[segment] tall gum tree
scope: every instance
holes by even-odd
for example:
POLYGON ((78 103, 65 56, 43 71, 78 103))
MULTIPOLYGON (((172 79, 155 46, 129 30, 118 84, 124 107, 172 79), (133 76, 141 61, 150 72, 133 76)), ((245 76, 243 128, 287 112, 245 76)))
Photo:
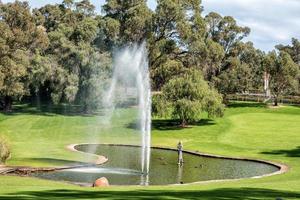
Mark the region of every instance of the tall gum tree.
POLYGON ((270 76, 270 89, 274 99, 274 106, 278 106, 278 101, 279 99, 282 95, 290 93, 297 90, 298 88, 298 82, 297 78, 299 78, 299 69, 296 63, 294 62, 289 54, 283 51, 282 51, 278 53, 276 51, 272 51, 265 57, 263 63, 265 73, 266 72, 271 75, 270 76))
POLYGON ((31 83, 31 77, 32 69, 31 62, 38 50, 47 48, 48 40, 45 30, 42 26, 37 26, 36 21, 30 10, 28 3, 17 1, 13 3, 0 4, 0 78, 1 76, 0 85, 0 96, 2 99, 2 106, 4 111, 11 111, 12 107, 12 101, 15 99, 19 99, 29 94, 29 87, 31 83))
POLYGON ((148 8, 146 0, 125 1, 121 0, 106 0, 106 2, 102 8, 105 14, 103 19, 105 24, 104 31, 108 36, 114 36, 112 37, 106 37, 107 43, 113 45, 120 46, 136 42, 138 43, 141 42, 148 37, 151 25, 152 11, 148 8))
POLYGON ((66 0, 62 4, 52 5, 47 5, 35 11, 36 15, 45 17, 43 23, 47 30, 49 38, 51 42, 47 50, 47 54, 52 60, 52 66, 48 67, 50 70, 48 77, 41 86, 44 91, 46 87, 49 95, 54 103, 66 102, 71 103, 75 102, 82 104, 85 112, 89 107, 89 103, 94 109, 95 102, 99 100, 101 93, 97 90, 102 88, 105 73, 103 69, 107 67, 106 60, 109 60, 109 54, 100 49, 95 45, 95 41, 100 31, 99 22, 102 19, 95 15, 95 7, 87 0, 80 1, 66 0), (93 94, 92 89, 95 89, 93 94))
MULTIPOLYGON (((171 71, 165 68, 171 66, 171 63, 181 63, 182 68, 172 74, 173 75, 177 75, 181 73, 184 68, 189 68, 192 66, 204 72, 206 77, 206 72, 209 73, 210 68, 217 67, 223 56, 223 50, 220 45, 209 38, 206 38, 206 23, 201 15, 202 11, 201 1, 191 0, 176 1, 172 0, 159 0, 157 6, 155 14, 153 18, 153 32, 152 36, 149 40, 150 45, 149 50, 150 65, 153 70, 151 75, 154 82, 154 88, 159 90, 165 82, 160 79, 156 79, 165 71, 171 71)), ((170 77, 166 77, 166 79, 170 79, 170 77)))

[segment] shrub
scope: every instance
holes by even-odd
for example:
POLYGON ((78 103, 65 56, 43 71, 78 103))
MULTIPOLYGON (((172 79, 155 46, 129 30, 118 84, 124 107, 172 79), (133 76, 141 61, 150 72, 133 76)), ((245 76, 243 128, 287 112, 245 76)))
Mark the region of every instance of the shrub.
POLYGON ((3 138, 0 137, 0 164, 4 164, 9 158, 11 154, 7 141, 3 138))
POLYGON ((183 127, 193 122, 200 120, 202 116, 201 113, 205 112, 208 113, 209 117, 222 117, 224 110, 224 106, 222 103, 223 100, 221 95, 205 81, 200 71, 193 69, 189 69, 184 75, 178 76, 173 78, 169 81, 163 86, 161 94, 155 98, 153 98, 153 112, 158 113, 166 117, 170 117, 173 119, 179 119, 183 127), (172 114, 168 116, 170 112, 172 114))

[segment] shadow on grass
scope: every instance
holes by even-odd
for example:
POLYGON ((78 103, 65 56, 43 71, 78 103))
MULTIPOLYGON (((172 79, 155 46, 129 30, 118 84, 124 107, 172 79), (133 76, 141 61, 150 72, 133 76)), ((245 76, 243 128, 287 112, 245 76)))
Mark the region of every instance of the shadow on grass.
POLYGON ((252 108, 265 108, 266 106, 266 104, 265 103, 253 102, 237 102, 234 101, 230 102, 227 106, 230 108, 247 108, 245 107, 252 108))
MULTIPOLYGON (((178 130, 190 128, 192 127, 184 127, 180 126, 180 121, 176 120, 152 120, 152 130, 178 130)), ((205 126, 214 125, 215 123, 213 120, 209 119, 201 119, 200 121, 193 123, 189 124, 192 126, 205 126)))
MULTIPOLYGON (((191 125, 186 127, 184 127, 180 126, 180 121, 176 120, 156 119, 158 120, 152 120, 152 125, 151 123, 152 130, 179 130, 184 129, 191 128, 190 126, 202 126, 214 125, 215 123, 213 120, 209 119, 201 119, 200 121, 193 123, 188 124, 191 125)), ((139 124, 135 123, 137 122, 133 122, 126 125, 126 128, 137 130, 141 129, 140 128, 139 124)))
POLYGON ((300 157, 300 146, 297 147, 297 148, 289 150, 275 150, 267 152, 262 152, 262 154, 275 155, 283 155, 289 157, 300 157))
POLYGON ((128 124, 127 123, 126 128, 135 130, 139 130, 140 128, 139 124, 136 122, 132 122, 128 124))
POLYGON ((300 193, 296 192, 285 191, 265 189, 253 188, 243 188, 237 189, 225 188, 223 189, 219 189, 204 191, 197 191, 193 190, 179 191, 163 190, 165 191, 149 190, 123 191, 101 191, 101 189, 94 191, 66 190, 57 190, 35 191, 31 191, 15 193, 11 193, 6 195, 1 195, 0 200, 8 200, 17 199, 22 200, 45 199, 59 200, 62 199, 107 199, 114 200, 133 199, 131 200, 145 199, 149 200, 156 199, 187 199, 194 200, 198 199, 209 200, 233 200, 237 199, 250 200, 261 200, 292 199, 300 199, 300 193))
POLYGON ((296 108, 300 108, 300 104, 291 104, 289 105, 296 108))
POLYGON ((30 104, 26 104, 14 105, 13 107, 13 111, 11 112, 2 112, 3 114, 8 115, 13 115, 11 116, 22 114, 38 115, 47 116, 54 116, 58 115, 71 116, 84 116, 88 117, 98 115, 103 115, 103 113, 99 111, 95 112, 84 112, 82 106, 65 104, 54 105, 50 103, 46 103, 40 104, 39 105, 28 103, 30 104))

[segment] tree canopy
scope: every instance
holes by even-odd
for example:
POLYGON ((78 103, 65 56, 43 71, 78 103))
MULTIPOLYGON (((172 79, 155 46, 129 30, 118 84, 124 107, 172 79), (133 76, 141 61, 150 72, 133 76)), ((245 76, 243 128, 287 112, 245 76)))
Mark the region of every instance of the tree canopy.
POLYGON ((30 86, 34 78, 35 74, 32 74, 33 69, 32 60, 48 47, 49 41, 46 33, 44 27, 37 25, 34 17, 30 11, 28 4, 29 3, 17 1, 14 3, 0 4, 0 71, 0 95, 4 100, 4 110, 8 111, 11 110, 12 100, 21 98, 29 93, 30 86))
MULTIPOLYGON (((264 76, 267 72, 270 76, 270 87, 273 97, 276 101, 283 95, 297 94, 300 80, 298 74, 300 67, 300 42, 293 37, 291 45, 277 45, 275 51, 268 54, 256 49, 252 42, 246 42, 245 38, 250 34, 250 28, 239 25, 233 17, 221 15, 213 12, 203 16, 203 8, 200 0, 158 0, 156 10, 148 9, 146 0, 127 1, 115 0, 106 0, 102 8, 102 14, 97 13, 93 4, 88 0, 64 0, 58 4, 48 4, 40 8, 31 9, 27 2, 0 3, 0 107, 6 111, 11 110, 12 101, 19 101, 24 97, 33 98, 38 95, 42 96, 43 100, 55 103, 72 103, 81 105, 84 112, 89 112, 100 107, 104 88, 111 77, 112 65, 112 56, 117 48, 146 41, 148 53, 152 90, 161 92, 165 97, 172 94, 176 96, 176 102, 170 99, 169 104, 181 111, 181 115, 173 113, 173 117, 186 120, 198 118, 200 112, 215 113, 209 106, 207 98, 202 98, 199 92, 204 91, 216 100, 210 104, 220 105, 221 94, 225 103, 228 94, 243 93, 248 93, 253 90, 263 92, 264 76), (181 96, 181 92, 190 92, 197 97, 191 99, 181 96), (191 91, 187 91, 187 85, 191 91), (169 91, 173 87, 174 91, 169 91)), ((160 110, 165 113, 169 110, 160 110)))
POLYGON ((288 94, 297 91, 299 87, 298 83, 299 73, 299 67, 293 61, 291 57, 288 53, 282 51, 277 54, 275 51, 268 53, 263 62, 263 65, 265 70, 269 75, 270 73, 270 86, 271 92, 274 96, 274 105, 277 106, 279 97, 284 94, 288 94))
POLYGON ((200 71, 195 69, 191 70, 188 70, 180 76, 175 77, 167 82, 162 89, 162 93, 158 96, 153 105, 155 113, 156 115, 167 117, 171 116, 176 119, 179 119, 183 127, 187 125, 188 123, 195 122, 201 119, 203 112, 207 112, 210 117, 223 115, 224 106, 222 103, 222 96, 214 89, 208 85, 200 71))

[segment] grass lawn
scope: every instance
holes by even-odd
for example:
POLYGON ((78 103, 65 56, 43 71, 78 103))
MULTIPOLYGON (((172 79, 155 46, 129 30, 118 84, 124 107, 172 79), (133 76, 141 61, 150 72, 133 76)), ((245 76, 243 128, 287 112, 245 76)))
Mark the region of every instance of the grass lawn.
MULTIPOLYGON (((185 199, 224 200, 236 199, 259 200, 274 200, 279 197, 283 199, 300 199, 300 107, 294 106, 286 106, 276 109, 266 108, 260 104, 235 102, 227 109, 224 117, 213 121, 206 119, 202 120, 197 126, 183 129, 169 125, 168 121, 158 120, 153 120, 152 143, 155 146, 175 147, 179 139, 183 141, 185 149, 221 155, 263 159, 287 164, 290 168, 289 173, 258 179, 246 179, 239 181, 234 181, 177 186, 126 187, 92 188, 85 188, 58 182, 49 181, 26 177, 0 176, 0 200, 19 199, 23 200, 40 199, 120 199, 185 199)), ((12 157, 7 164, 12 165, 49 166, 65 165, 78 161, 86 161, 92 159, 83 154, 66 151, 65 146, 72 143, 129 143, 134 144, 139 142, 139 134, 133 127, 135 119, 134 110, 121 110, 119 114, 113 116, 114 123, 108 124, 103 116, 94 116, 78 115, 69 111, 67 106, 56 109, 45 109, 41 112, 34 107, 22 105, 16 107, 15 112, 8 115, 0 114, 0 135, 5 136, 11 143, 12 157)))

